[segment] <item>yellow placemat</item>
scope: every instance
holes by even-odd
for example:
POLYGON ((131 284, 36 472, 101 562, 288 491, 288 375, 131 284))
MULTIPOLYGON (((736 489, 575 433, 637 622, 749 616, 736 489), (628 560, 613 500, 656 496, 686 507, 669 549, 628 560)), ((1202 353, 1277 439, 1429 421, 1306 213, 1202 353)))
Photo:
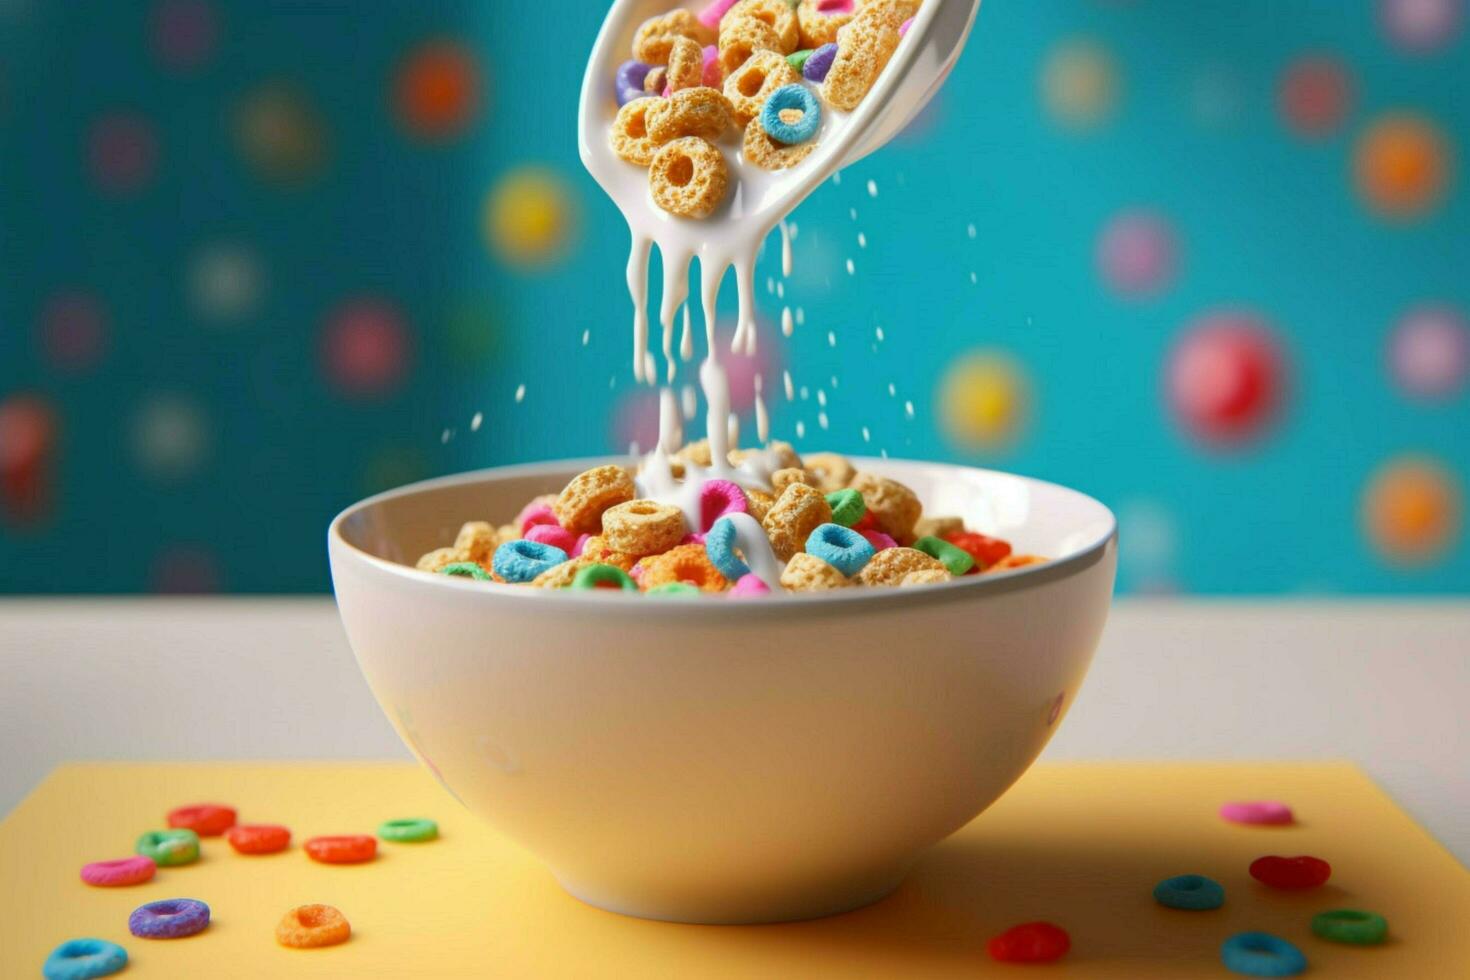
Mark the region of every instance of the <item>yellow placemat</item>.
POLYGON ((591 908, 566 895, 536 860, 468 815, 421 770, 408 764, 207 765, 75 765, 56 770, 0 827, 0 978, 38 976, 47 952, 67 937, 94 936, 123 944, 132 960, 123 977, 679 977, 938 977, 1017 976, 1027 968, 992 963, 983 949, 988 936, 1019 922, 1047 918, 1069 929, 1074 947, 1065 961, 1040 972, 1066 978, 1224 977, 1217 948, 1233 932, 1259 928, 1288 938, 1307 953, 1311 977, 1432 978, 1470 976, 1470 875, 1355 768, 1345 765, 1040 765, 979 819, 927 855, 896 894, 871 908, 826 920, 766 927, 681 926, 630 919, 591 908), (283 822, 295 833, 291 850, 268 858, 236 856, 222 839, 207 839, 198 864, 160 871, 152 883, 129 888, 91 889, 76 877, 83 862, 128 855, 139 832, 160 827, 167 808, 204 800, 236 805, 243 822, 283 822), (298 845, 309 835, 372 831, 383 818, 427 815, 440 821, 442 840, 422 845, 380 844, 380 858, 366 866, 324 866, 308 861, 298 845), (128 912, 148 900, 194 897, 210 904, 214 921, 205 933, 183 941, 133 939, 125 929, 128 912), (323 950, 287 950, 273 942, 274 925, 287 908, 313 901, 342 908, 355 930, 348 945, 323 950), (1306 895, 1274 892, 1248 878, 1248 862, 1266 853, 1318 855, 1334 865, 1330 884, 1306 895), (1390 920, 1392 941, 1378 948, 1337 946, 1315 938, 1308 927, 1312 913, 1342 905, 1378 911, 1390 920), (1192 913, 1159 908, 1150 896, 1158 879, 1188 871, 1214 876, 1228 891, 1223 910, 1192 913), (1301 824, 1292 828, 1239 828, 1214 815, 1222 800, 1276 797, 1295 806, 1301 824))

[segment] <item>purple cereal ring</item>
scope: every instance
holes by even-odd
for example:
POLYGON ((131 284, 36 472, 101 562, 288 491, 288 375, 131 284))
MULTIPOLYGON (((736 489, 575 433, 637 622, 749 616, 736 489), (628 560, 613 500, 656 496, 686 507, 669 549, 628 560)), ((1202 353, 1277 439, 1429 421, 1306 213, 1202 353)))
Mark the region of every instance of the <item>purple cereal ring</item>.
POLYGON ((170 939, 187 937, 203 931, 210 922, 210 911, 207 904, 193 899, 171 899, 147 903, 134 910, 128 918, 128 928, 133 935, 140 938, 170 939))
POLYGON ((525 528, 523 539, 553 546, 572 555, 578 544, 578 536, 554 523, 535 523, 525 528))
POLYGON ((83 866, 80 873, 81 879, 87 884, 100 887, 118 887, 144 883, 152 879, 156 872, 156 864, 151 858, 139 855, 121 859, 92 862, 83 866))
POLYGON ((1248 825, 1269 825, 1276 826, 1293 824, 1294 819, 1291 807, 1278 801, 1243 801, 1226 803, 1220 807, 1219 814, 1221 818, 1229 822, 1248 825))
POLYGON ((877 551, 898 547, 896 540, 883 532, 870 529, 858 531, 877 551))
POLYGON ((646 77, 653 66, 634 60, 630 60, 622 63, 617 70, 615 78, 615 93, 619 107, 646 94, 643 87, 646 77))
POLYGON ((707 480, 700 490, 701 532, 707 532, 719 518, 727 514, 747 512, 748 508, 746 497, 739 485, 728 480, 707 480))
POLYGON ((833 43, 827 43, 817 48, 807 59, 803 66, 803 76, 809 81, 816 83, 823 82, 831 68, 837 53, 837 45, 833 43))
POLYGON ((751 573, 747 573, 739 578, 727 594, 732 598, 745 598, 769 594, 771 590, 759 577, 751 573))

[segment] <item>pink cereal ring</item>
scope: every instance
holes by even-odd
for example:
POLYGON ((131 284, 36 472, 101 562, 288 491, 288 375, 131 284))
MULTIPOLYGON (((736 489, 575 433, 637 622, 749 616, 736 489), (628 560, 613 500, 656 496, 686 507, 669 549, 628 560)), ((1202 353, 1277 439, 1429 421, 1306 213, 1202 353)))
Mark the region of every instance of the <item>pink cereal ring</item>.
POLYGON ((901 23, 898 30, 898 33, 901 38, 905 36, 912 25, 914 18, 910 17, 901 23))
POLYGON ((723 83, 722 72, 718 59, 718 47, 714 45, 708 45, 703 50, 703 66, 702 85, 709 87, 720 89, 723 83))
POLYGON ((729 480, 707 480, 702 486, 700 496, 701 518, 701 532, 707 532, 720 517, 733 513, 745 513, 748 509, 747 501, 743 490, 736 484, 729 480))
POLYGON ((144 856, 131 856, 126 858, 88 863, 81 868, 80 877, 87 884, 100 887, 118 887, 144 883, 154 878, 156 870, 156 864, 152 859, 144 856))
POLYGON ((550 545, 570 554, 577 544, 578 536, 554 523, 535 523, 528 526, 524 531, 524 540, 550 545))
POLYGON ((560 525, 550 505, 542 503, 527 506, 517 515, 516 523, 520 528, 523 535, 530 526, 543 524, 560 525))
POLYGON ((743 598, 769 594, 771 590, 759 577, 753 574, 747 574, 740 577, 728 593, 731 598, 743 598))
POLYGON ((878 551, 898 547, 896 540, 890 536, 880 531, 874 530, 862 530, 858 532, 878 551))
POLYGON ((712 0, 697 16, 698 21, 710 29, 716 29, 724 15, 733 7, 737 0, 712 0))
POLYGON ((697 544, 704 545, 707 533, 700 533, 691 533, 687 534, 681 539, 680 544, 697 544))
POLYGON ((1248 825, 1269 825, 1273 826, 1288 825, 1295 821, 1291 808, 1287 805, 1278 801, 1243 801, 1226 803, 1220 807, 1219 814, 1221 818, 1229 822, 1248 825))
POLYGON ((593 536, 585 533, 578 536, 572 549, 569 553, 569 557, 575 558, 580 556, 585 549, 586 544, 590 539, 593 536))

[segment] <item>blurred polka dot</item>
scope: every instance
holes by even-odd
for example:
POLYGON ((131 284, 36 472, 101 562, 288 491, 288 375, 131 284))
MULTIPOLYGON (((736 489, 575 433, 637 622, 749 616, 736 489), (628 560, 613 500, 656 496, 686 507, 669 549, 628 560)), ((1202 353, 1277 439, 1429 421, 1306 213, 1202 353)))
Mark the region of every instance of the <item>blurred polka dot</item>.
POLYGON ((190 304, 195 314, 211 324, 228 324, 248 317, 257 311, 265 288, 265 276, 258 255, 246 245, 230 242, 214 242, 201 247, 192 256, 188 274, 188 287, 190 304))
POLYGON ((399 445, 383 445, 372 451, 361 468, 360 489, 365 496, 391 489, 426 478, 430 472, 429 464, 423 452, 417 448, 399 445))
POLYGON ((1176 240, 1171 224, 1161 215, 1148 211, 1122 211, 1106 225, 1098 240, 1096 258, 1100 275, 1112 290, 1124 296, 1140 297, 1156 294, 1169 284, 1174 275, 1177 251, 1176 240))
POLYGON ((42 310, 39 325, 41 347, 49 363, 57 369, 68 372, 83 372, 96 366, 106 352, 108 341, 108 319, 106 313, 94 297, 81 293, 69 293, 53 297, 42 310))
POLYGON ((906 145, 918 145, 927 141, 934 133, 944 115, 945 89, 940 89, 900 131, 895 137, 896 142, 906 145))
POLYGON ((186 71, 198 68, 208 60, 215 49, 217 38, 216 16, 210 4, 201 0, 163 0, 154 7, 152 21, 152 45, 155 55, 161 64, 176 71, 186 71))
POLYGON ((509 172, 498 180, 486 199, 484 210, 485 233, 492 248, 499 258, 514 265, 532 266, 549 264, 564 256, 576 224, 575 205, 570 190, 561 177, 551 171, 537 167, 526 167, 509 172))
MULTIPOLYGON (((723 343, 722 358, 729 380, 731 409, 738 414, 753 412, 755 393, 755 376, 761 375, 769 389, 770 382, 779 380, 782 368, 775 331, 770 322, 758 315, 756 324, 757 346, 753 356, 729 351, 728 346, 735 331, 734 320, 717 323, 718 342, 723 343)), ((679 366, 679 377, 685 382, 697 384, 698 360, 679 366)), ((657 343, 661 343, 661 333, 656 325, 652 329, 657 343)), ((678 327, 676 322, 675 348, 677 358, 678 327)), ((695 329, 699 330, 696 315, 695 329)), ((767 397, 768 406, 772 400, 767 397)))
POLYGON ((468 127, 478 111, 481 87, 480 70, 473 54, 464 46, 453 41, 436 41, 421 45, 407 56, 398 70, 393 89, 394 108, 400 123, 412 134, 429 140, 444 140, 458 135, 468 127))
POLYGON ((158 142, 151 122, 138 114, 119 112, 99 117, 91 126, 88 138, 88 161, 92 179, 99 189, 108 194, 124 195, 138 192, 153 178, 158 164, 158 142))
MULTIPOLYGON (((612 450, 621 453, 636 444, 642 452, 650 451, 658 441, 659 423, 659 397, 656 391, 641 386, 623 394, 612 412, 611 429, 612 450)), ((702 421, 696 427, 703 432, 702 421)))
POLYGON ((1153 576, 1161 575, 1170 568, 1176 555, 1178 531, 1175 520, 1167 508, 1155 499, 1130 500, 1119 508, 1118 517, 1120 536, 1127 544, 1120 552, 1120 558, 1138 573, 1153 576))
POLYGON ((1239 123, 1244 116, 1246 99, 1242 79, 1236 70, 1228 66, 1217 64, 1208 64, 1195 71, 1187 86, 1188 108, 1197 123, 1209 129, 1227 129, 1239 123))
POLYGON ((1278 108, 1287 125, 1299 135, 1311 138, 1324 137, 1337 130, 1345 119, 1352 95, 1352 84, 1346 69, 1337 59, 1326 56, 1305 56, 1289 65, 1282 77, 1278 94, 1278 108))
POLYGON ((1413 115, 1395 114, 1379 118, 1359 138, 1354 151, 1355 178, 1358 189, 1370 209, 1386 217, 1402 219, 1418 217, 1437 206, 1444 195, 1451 178, 1452 164, 1450 149, 1441 131, 1427 120, 1413 115))
POLYGON ((195 475, 203 466, 210 451, 213 439, 210 423, 202 405, 192 397, 168 393, 151 395, 135 412, 130 424, 130 440, 135 464, 140 472, 150 479, 169 482, 183 480, 195 475))
POLYGON ((1019 364, 1008 355, 993 351, 980 350, 963 355, 947 368, 941 380, 938 395, 938 412, 949 440, 962 447, 974 449, 998 447, 1012 441, 1019 435, 1029 413, 1029 384, 1019 364))
POLYGON ((26 394, 15 394, 0 399, 0 516, 10 523, 29 524, 41 520, 51 508, 53 494, 51 478, 54 471, 58 425, 54 408, 40 397, 26 394))
POLYGON ((399 386, 408 371, 412 345, 408 329, 397 311, 386 303, 371 299, 359 299, 345 303, 329 315, 322 333, 320 352, 322 371, 331 385, 342 393, 353 396, 380 396, 399 386))
POLYGON ((445 317, 445 347, 455 368, 477 371, 486 368, 499 347, 501 330, 499 319, 490 300, 484 296, 459 299, 449 309, 445 317))
POLYGON ((1454 395, 1465 385, 1470 369, 1470 322, 1457 310, 1441 305, 1426 305, 1411 310, 1400 319, 1390 335, 1388 357, 1391 375, 1400 388, 1409 395, 1429 399, 1441 399, 1454 395))
POLYGON ((1378 0, 1379 22, 1390 41, 1403 50, 1418 54, 1429 53, 1446 46, 1456 37, 1463 19, 1464 0, 1378 0))
POLYGON ((161 550, 154 556, 149 575, 150 587, 153 592, 163 594, 206 594, 221 591, 221 577, 218 560, 213 553, 203 547, 184 545, 172 545, 161 550))
POLYGON ((258 176, 274 182, 294 182, 312 177, 324 167, 328 151, 325 125, 315 108, 303 94, 282 83, 272 82, 264 85, 247 95, 239 105, 234 122, 235 140, 239 151, 258 176))
POLYGON ((1363 493, 1362 516, 1365 531, 1373 547, 1386 559, 1401 564, 1428 564, 1443 556, 1456 542, 1460 532, 1463 505, 1461 490, 1454 476, 1438 461, 1424 457, 1406 456, 1385 462, 1371 477, 1363 493))
POLYGON ((1043 102, 1054 119, 1067 126, 1081 128, 1094 126, 1106 120, 1115 110, 1121 86, 1118 69, 1112 54, 1098 42, 1088 39, 1071 39, 1056 44, 1047 56, 1042 70, 1041 85, 1043 102))
POLYGON ((1187 432, 1202 443, 1221 445, 1240 444, 1259 438, 1276 418, 1286 398, 1286 366, 1273 330, 1258 315, 1233 311, 1204 316, 1189 326, 1174 346, 1166 367, 1165 385, 1171 409, 1187 432))

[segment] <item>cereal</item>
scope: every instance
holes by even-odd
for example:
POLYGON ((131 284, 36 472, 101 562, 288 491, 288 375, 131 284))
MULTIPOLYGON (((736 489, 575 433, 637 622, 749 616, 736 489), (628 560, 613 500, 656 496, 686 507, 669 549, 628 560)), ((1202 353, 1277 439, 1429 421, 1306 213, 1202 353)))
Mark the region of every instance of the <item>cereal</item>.
POLYGON ((1331 866, 1324 860, 1309 856, 1283 857, 1271 855, 1256 859, 1249 867, 1250 876, 1270 887, 1285 890, 1295 890, 1315 888, 1325 884, 1331 876, 1331 866))
POLYGON ((485 571, 482 566, 474 562, 456 562, 444 566, 438 570, 439 574, 454 577, 466 577, 477 580, 488 581, 493 580, 493 576, 485 571))
POLYGON ((852 20, 856 5, 855 0, 800 0, 796 9, 799 31, 799 43, 804 48, 817 48, 836 41, 839 30, 852 20))
POLYGON ((739 0, 712 0, 697 16, 701 24, 711 29, 717 29, 722 19, 729 10, 739 0))
POLYGON ((923 517, 915 524, 913 533, 918 537, 933 537, 946 539, 953 534, 965 533, 964 523, 961 518, 952 516, 940 516, 936 517, 923 517))
POLYGON ((152 859, 157 866, 179 866, 191 863, 199 859, 199 836, 195 831, 182 828, 168 830, 146 832, 138 838, 135 847, 136 854, 152 859))
POLYGON ((689 10, 675 9, 666 14, 650 18, 639 27, 635 35, 632 52, 635 59, 653 65, 667 65, 675 39, 681 37, 690 38, 702 45, 714 40, 715 32, 703 24, 689 10))
POLYGON ((688 530, 683 513, 679 508, 651 500, 633 500, 610 508, 602 514, 603 536, 608 546, 617 551, 642 557, 666 552, 678 545, 688 530))
POLYGON ((968 552, 983 570, 999 562, 1011 553, 1011 545, 1006 541, 975 532, 961 531, 935 535, 968 552))
POLYGON ((712 462, 711 450, 707 439, 703 439, 688 443, 677 452, 672 458, 698 466, 708 468, 712 462))
POLYGON ((772 27, 754 19, 744 19, 721 31, 717 48, 719 65, 726 80, 758 52, 767 51, 780 55, 780 37, 772 27))
POLYGON ((629 60, 622 63, 616 71, 614 84, 615 94, 620 107, 644 95, 644 83, 652 66, 636 60, 629 60))
POLYGON ((758 521, 763 521, 776 499, 773 494, 757 489, 748 489, 744 492, 748 503, 747 512, 758 521))
POLYGON ((855 470, 846 457, 836 453, 823 452, 810 454, 803 458, 804 467, 817 478, 817 487, 828 493, 840 490, 849 486, 855 474, 855 470))
MULTIPOLYGON (((530 585, 539 588, 570 588, 579 572, 590 565, 597 564, 596 560, 584 555, 557 565, 543 572, 530 581, 530 585)), ((629 566, 636 559, 629 556, 629 566)))
POLYGON ((1219 883, 1205 876, 1194 874, 1186 874, 1165 879, 1156 885, 1152 895, 1158 903, 1167 907, 1185 910, 1212 910, 1221 907, 1225 900, 1225 891, 1219 883))
POLYGON ((761 127, 776 142, 789 145, 804 143, 812 139, 820 129, 821 117, 820 106, 815 96, 804 86, 798 82, 780 87, 770 94, 761 110, 759 117, 761 127))
POLYGON ((911 489, 896 481, 870 473, 858 472, 854 478, 851 486, 860 492, 863 497, 868 513, 872 515, 878 529, 901 543, 913 540, 913 527, 921 516, 922 505, 911 489))
POLYGON ((947 571, 939 561, 920 551, 904 547, 880 548, 857 576, 859 582, 865 585, 900 585, 909 573, 925 570, 947 571))
POLYGON ((703 544, 690 543, 675 547, 661 554, 644 560, 641 584, 646 591, 651 591, 662 585, 682 582, 696 587, 703 592, 723 592, 728 586, 728 581, 710 560, 703 544))
POLYGON ((482 521, 472 521, 462 525, 454 544, 455 550, 465 556, 465 560, 485 565, 489 563, 494 551, 500 542, 499 533, 492 524, 482 521))
POLYGON ((651 96, 661 96, 666 95, 667 70, 666 66, 653 66, 644 80, 644 94, 651 96))
POLYGON ((1358 945, 1377 945, 1385 940, 1388 930, 1388 923, 1384 917, 1375 913, 1351 909, 1339 909, 1321 912, 1311 919, 1311 928, 1314 934, 1328 941, 1358 945))
POLYGON ((818 84, 824 82, 832 67, 838 51, 837 43, 828 43, 820 46, 804 61, 801 71, 804 78, 808 81, 818 84))
POLYGON ((371 861, 376 855, 377 844, 375 838, 367 835, 329 835, 310 838, 304 843, 304 849, 308 857, 317 862, 329 864, 353 864, 371 861))
POLYGON ((1225 803, 1219 810, 1220 817, 1229 822, 1247 825, 1288 825, 1294 822, 1293 812, 1289 806, 1277 801, 1248 801, 1225 803))
POLYGON ((765 451, 775 462, 775 468, 803 468, 803 461, 790 443, 778 440, 774 440, 766 444, 765 451))
POLYGON ((700 490, 701 526, 700 531, 708 532, 720 518, 729 514, 748 512, 748 504, 746 495, 739 485, 730 481, 717 479, 705 481, 700 490))
POLYGON ((434 573, 440 571, 450 565, 465 561, 467 556, 462 555, 457 549, 450 547, 444 547, 427 553, 419 558, 415 566, 417 570, 434 573))
POLYGON ((799 26, 797 14, 787 0, 741 0, 729 12, 721 24, 721 34, 747 19, 752 19, 771 27, 776 36, 780 53, 788 54, 797 49, 799 38, 799 26))
POLYGON ((120 859, 92 862, 83 866, 80 872, 81 880, 87 884, 99 887, 120 887, 143 883, 154 879, 157 866, 151 858, 139 855, 120 859))
POLYGON ((810 141, 788 146, 777 142, 769 136, 758 119, 753 119, 746 125, 742 147, 743 159, 763 169, 775 171, 795 166, 815 149, 816 144, 810 141))
POLYGON ((716 569, 729 581, 738 581, 750 575, 750 568, 736 552, 738 529, 736 522, 728 517, 723 517, 713 523, 706 535, 704 544, 707 556, 716 569))
POLYGON ((899 27, 916 9, 911 0, 870 0, 837 35, 838 49, 823 83, 823 95, 835 107, 847 110, 856 108, 887 64, 900 40, 899 27))
POLYGON ((1032 922, 1016 926, 990 939, 987 944, 987 951, 991 958, 1003 962, 1052 962, 1064 956, 1070 950, 1070 937, 1064 929, 1047 922, 1032 922))
POLYGON ((703 62, 701 84, 708 87, 721 88, 723 84, 724 72, 719 59, 719 51, 717 45, 707 45, 703 48, 702 57, 703 62))
POLYGON ((497 530, 500 543, 519 539, 522 535, 521 529, 513 524, 501 525, 497 530))
POLYGON ((655 154, 650 165, 650 186, 653 199, 658 206, 669 213, 692 218, 702 218, 712 213, 725 196, 728 179, 726 163, 718 148, 698 137, 681 137, 666 144, 655 154))
POLYGON ((771 474, 771 481, 774 493, 778 496, 783 492, 786 486, 797 483, 809 486, 815 486, 815 481, 804 469, 792 467, 778 470, 771 474))
POLYGON ((702 590, 697 587, 683 582, 671 582, 649 589, 646 594, 652 596, 664 596, 686 598, 699 596, 702 590))
POLYGON ((1229 937, 1222 945, 1220 954, 1223 965, 1233 972, 1245 975, 1261 977, 1284 977, 1299 974, 1307 968, 1307 960, 1298 948, 1284 939, 1264 932, 1244 932, 1229 937))
POLYGON ((876 550, 881 551, 899 547, 898 543, 890 536, 874 529, 868 528, 862 528, 859 532, 876 550))
POLYGON ((740 126, 745 126, 760 113, 766 99, 778 89, 784 86, 799 83, 800 79, 781 54, 768 50, 757 50, 736 69, 727 73, 723 90, 732 107, 734 119, 740 126))
POLYGON ((749 598, 768 594, 772 591, 763 580, 753 574, 746 574, 737 580, 728 593, 730 598, 749 598))
POLYGON ((582 537, 566 530, 555 524, 537 524, 528 528, 524 536, 524 540, 552 546, 565 552, 570 556, 577 550, 577 546, 582 537))
POLYGON ((626 571, 614 565, 599 563, 591 563, 579 570, 572 582, 571 588, 579 590, 616 589, 624 591, 639 592, 639 586, 626 571))
POLYGON ((681 137, 692 136, 711 141, 717 141, 731 124, 732 110, 729 102, 720 91, 702 85, 675 91, 669 98, 661 100, 646 112, 645 123, 649 137, 660 145, 681 137))
POLYGON ((831 509, 834 523, 847 527, 852 527, 866 515, 866 506, 860 493, 850 488, 846 488, 827 493, 826 499, 831 509))
POLYGON ((341 944, 351 936, 351 926, 341 912, 333 906, 321 904, 309 904, 294 908, 287 912, 276 926, 275 936, 279 944, 292 948, 318 948, 341 944))
POLYGON ((125 948, 110 942, 93 938, 78 938, 64 942, 53 950, 44 962, 42 970, 45 980, 91 980, 116 973, 127 967, 128 957, 125 948))
POLYGON ((601 514, 611 506, 634 499, 636 492, 633 479, 623 467, 614 465, 603 465, 584 471, 572 479, 557 498, 554 507, 556 516, 562 527, 574 532, 596 534, 601 530, 601 514))
POLYGON ((667 85, 672 93, 702 85, 705 68, 705 48, 696 41, 685 37, 678 37, 672 44, 666 75, 667 85))
POLYGON ((418 843, 432 841, 438 839, 438 827, 436 821, 420 818, 405 818, 385 821, 378 826, 377 836, 383 840, 398 843, 418 843))
POLYGON ((967 552, 947 542, 933 536, 919 537, 912 547, 933 557, 942 563, 951 575, 962 576, 971 570, 976 565, 973 557, 967 552))
POLYGON ((953 580, 953 576, 941 569, 923 569, 907 573, 899 583, 900 587, 907 587, 932 584, 939 584, 953 580))
POLYGON ((646 119, 647 112, 657 104, 659 100, 645 96, 628 102, 620 108, 613 123, 610 142, 613 150, 622 160, 642 166, 649 166, 658 148, 658 144, 648 135, 646 119))
POLYGON ((558 524, 553 507, 557 498, 557 494, 545 494, 533 498, 516 516, 514 523, 519 532, 514 537, 520 537, 530 526, 540 523, 558 524))
POLYGON ((777 558, 788 562, 800 549, 817 526, 831 522, 831 510, 821 492, 803 484, 791 484, 785 488, 761 521, 777 558))
POLYGON ((849 587, 852 583, 838 569, 815 555, 802 552, 798 552, 792 556, 781 575, 780 582, 787 590, 799 592, 828 590, 849 587))
POLYGON ((877 552, 859 533, 837 523, 825 523, 813 530, 805 542, 805 551, 825 561, 834 567, 847 579, 857 575, 877 552))
POLYGON ((280 852, 289 846, 291 835, 288 828, 278 825, 237 825, 229 830, 225 836, 232 849, 243 855, 260 855, 280 852))
POLYGON ((987 573, 1000 572, 1045 563, 1048 559, 1033 555, 1010 555, 983 570, 987 573))
POLYGON ((210 907, 203 902, 191 899, 169 899, 143 904, 130 914, 127 921, 129 931, 136 937, 155 939, 173 939, 191 936, 203 931, 210 923, 210 907))
POLYGON ((802 72, 806 62, 813 53, 813 49, 804 49, 793 52, 787 56, 787 61, 790 66, 798 72, 802 72))
POLYGON ((547 570, 570 559, 566 552, 553 546, 526 540, 517 540, 500 546, 495 553, 492 565, 493 573, 506 583, 521 583, 530 582, 547 570))

